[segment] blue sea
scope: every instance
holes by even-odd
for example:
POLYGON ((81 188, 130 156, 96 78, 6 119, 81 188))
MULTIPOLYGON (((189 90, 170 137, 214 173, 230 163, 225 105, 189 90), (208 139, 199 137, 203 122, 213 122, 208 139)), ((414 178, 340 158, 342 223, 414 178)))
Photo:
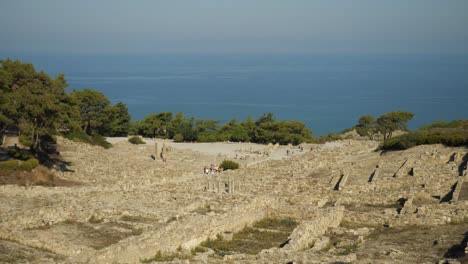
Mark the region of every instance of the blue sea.
POLYGON ((377 116, 392 110, 406 110, 415 113, 414 119, 409 123, 411 129, 438 120, 468 119, 468 55, 283 55, 261 54, 209 54, 118 55, 47 55, 1 54, 3 59, 8 57, 33 63, 37 70, 42 70, 51 75, 64 73, 70 85, 69 90, 90 88, 103 92, 114 103, 121 101, 127 105, 134 120, 143 119, 147 114, 165 111, 182 112, 188 116, 206 119, 217 119, 224 123, 233 118, 244 120, 250 115, 255 119, 265 113, 272 112, 279 119, 297 120, 305 122, 315 135, 321 135, 342 130, 355 125, 360 116, 366 114, 377 116))

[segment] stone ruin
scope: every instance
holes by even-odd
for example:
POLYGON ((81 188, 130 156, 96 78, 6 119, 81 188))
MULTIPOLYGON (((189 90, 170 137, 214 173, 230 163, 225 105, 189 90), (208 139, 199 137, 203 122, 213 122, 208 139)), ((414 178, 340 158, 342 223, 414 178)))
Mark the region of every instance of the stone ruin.
MULTIPOLYGON (((375 150, 379 143, 364 140, 356 141, 346 140, 320 145, 305 145, 305 149, 314 149, 304 155, 257 162, 242 161, 241 168, 218 176, 208 176, 200 173, 200 164, 206 164, 219 157, 180 148, 171 143, 171 162, 148 162, 148 155, 154 153, 158 158, 158 145, 134 146, 127 142, 115 143, 112 151, 59 138, 62 156, 70 163, 70 171, 54 171, 60 178, 78 181, 83 184, 75 187, 57 187, 0 185, 0 199, 8 202, 0 205, 0 248, 8 248, 8 253, 1 253, 24 257, 24 262, 35 262, 22 255, 25 250, 37 258, 36 263, 133 263, 152 258, 160 252, 166 256, 177 255, 170 263, 373 263, 434 263, 450 259, 448 251, 463 240, 463 234, 468 228, 468 193, 465 175, 459 176, 459 167, 466 175, 464 149, 439 146, 420 146, 406 151, 382 153, 375 150), (281 245, 265 248, 255 255, 236 252, 216 252, 208 247, 192 255, 189 251, 198 249, 208 238, 213 240, 220 236, 226 239, 263 219, 285 219, 289 217, 297 220, 298 224, 281 245), (449 200, 440 203, 446 193, 451 193, 449 200), (461 152, 449 162, 451 155, 461 152), (182 255, 191 259, 182 260, 182 255)), ((163 144, 159 157, 167 157, 167 147, 163 144)), ((285 154, 286 146, 278 146, 277 151, 285 154)))
POLYGON ((209 192, 213 192, 221 194, 222 193, 231 194, 231 195, 238 191, 239 187, 235 179, 230 177, 214 176, 216 177, 211 177, 207 180, 207 184, 206 185, 205 190, 209 192))

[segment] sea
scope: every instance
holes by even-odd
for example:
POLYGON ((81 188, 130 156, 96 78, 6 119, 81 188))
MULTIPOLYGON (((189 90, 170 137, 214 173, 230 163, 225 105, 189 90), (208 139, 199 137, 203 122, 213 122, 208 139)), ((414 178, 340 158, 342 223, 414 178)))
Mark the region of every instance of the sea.
POLYGON ((166 111, 183 112, 186 116, 205 119, 216 119, 224 123, 234 118, 243 122, 249 115, 256 119, 266 113, 272 112, 278 120, 296 120, 304 122, 317 136, 340 131, 356 124, 359 117, 368 113, 376 117, 389 111, 404 110, 414 112, 414 118, 408 123, 411 130, 438 120, 468 119, 468 55, 400 54, 377 55, 347 54, 312 55, 308 54, 153 54, 149 55, 109 54, 2 54, 0 59, 11 58, 33 63, 36 69, 53 76, 63 72, 69 84, 68 91, 90 88, 103 92, 113 103, 124 102, 128 108, 133 120, 140 120, 149 114, 166 111))

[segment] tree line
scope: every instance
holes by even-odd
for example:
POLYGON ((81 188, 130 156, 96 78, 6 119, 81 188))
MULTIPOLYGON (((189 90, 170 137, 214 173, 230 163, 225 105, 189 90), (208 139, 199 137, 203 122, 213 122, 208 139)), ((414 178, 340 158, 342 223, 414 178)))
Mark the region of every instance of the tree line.
POLYGON ((60 74, 53 79, 42 71, 37 72, 32 64, 9 59, 0 61, 0 134, 12 126, 18 128, 20 132, 20 142, 24 145, 29 146, 34 152, 42 152, 47 150, 51 143, 55 141, 54 136, 58 134, 81 133, 90 136, 122 136, 127 135, 130 124, 130 117, 126 105, 120 102, 113 106, 105 95, 97 91, 86 89, 78 91, 66 92, 68 85, 64 75, 60 74))
POLYGON ((242 122, 238 122, 236 118, 221 126, 220 121, 216 120, 196 119, 192 117, 188 118, 182 113, 178 113, 174 116, 172 112, 163 112, 161 113, 151 114, 142 120, 134 123, 131 130, 133 134, 142 135, 146 137, 155 137, 172 139, 177 142, 185 141, 194 142, 212 142, 221 141, 244 142, 249 142, 265 144, 267 143, 292 144, 296 145, 305 142, 313 142, 312 132, 303 122, 295 121, 276 120, 272 113, 268 113, 255 120, 251 117, 242 122))
MULTIPOLYGON (((172 139, 177 142, 213 142, 220 141, 291 144, 299 144, 305 142, 322 142, 339 139, 339 134, 331 134, 314 139, 311 131, 303 122, 291 120, 277 120, 272 113, 267 113, 254 120, 251 116, 240 122, 235 119, 223 124, 216 120, 187 117, 182 113, 163 112, 151 114, 139 121, 132 122, 127 106, 121 102, 113 105, 103 93, 90 89, 77 90, 67 93, 68 84, 64 75, 60 74, 53 78, 42 71, 37 72, 32 64, 8 59, 0 61, 0 135, 13 126, 20 130, 20 142, 35 152, 47 151, 51 143, 55 142, 55 135, 59 134, 70 138, 101 145, 105 147, 110 146, 103 137, 115 136, 140 135, 147 137, 172 139)), ((347 130, 355 129, 359 135, 374 139, 379 135, 387 142, 386 146, 397 144, 399 139, 391 141, 394 130, 407 130, 407 122, 413 118, 413 113, 406 111, 392 111, 375 118, 370 115, 360 116, 357 125, 347 130)), ((419 142, 433 142, 442 132, 440 123, 436 128, 423 129, 417 133, 419 142), (429 135, 427 131, 433 131, 429 135)), ((443 139, 453 144, 465 141, 466 129, 452 128, 450 139, 443 139)), ((403 137, 407 142, 409 136, 403 137)))
POLYGON ((68 84, 64 75, 60 74, 53 78, 42 71, 37 71, 32 64, 13 60, 0 60, 0 136, 9 128, 16 127, 21 131, 20 140, 22 144, 30 147, 32 151, 39 152, 46 151, 55 140, 55 135, 60 134, 69 138, 93 142, 104 146, 108 146, 102 137, 113 136, 126 136, 130 133, 146 136, 173 139, 177 141, 204 142, 227 141, 265 143, 296 144, 313 141, 312 131, 302 122, 294 121, 276 120, 272 113, 265 114, 256 120, 250 117, 242 123, 234 119, 222 126, 218 120, 197 119, 193 117, 187 117, 182 113, 165 112, 152 114, 140 121, 132 122, 127 106, 122 102, 112 105, 110 101, 103 93, 90 89, 77 90, 67 93, 68 84))

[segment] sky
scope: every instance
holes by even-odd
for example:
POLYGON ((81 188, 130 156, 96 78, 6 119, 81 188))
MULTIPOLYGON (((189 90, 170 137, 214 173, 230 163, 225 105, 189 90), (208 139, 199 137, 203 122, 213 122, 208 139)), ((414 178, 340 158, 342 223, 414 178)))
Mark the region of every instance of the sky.
POLYGON ((5 53, 118 53, 132 54, 141 53, 301 53, 321 54, 325 53, 468 53, 468 0, 286 0, 131 0, 0 0, 0 52, 5 53))

